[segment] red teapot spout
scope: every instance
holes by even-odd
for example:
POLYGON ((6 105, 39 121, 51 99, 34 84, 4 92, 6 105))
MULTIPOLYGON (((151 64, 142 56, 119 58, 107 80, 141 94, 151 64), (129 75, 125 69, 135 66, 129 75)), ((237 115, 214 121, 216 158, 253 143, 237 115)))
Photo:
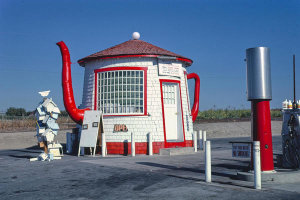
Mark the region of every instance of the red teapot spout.
POLYGON ((78 109, 76 106, 73 93, 72 83, 71 68, 71 64, 69 51, 66 45, 63 41, 56 43, 59 47, 61 52, 62 58, 62 81, 63 95, 64 105, 67 112, 72 119, 78 124, 82 124, 85 110, 91 110, 87 108, 85 109, 78 109))

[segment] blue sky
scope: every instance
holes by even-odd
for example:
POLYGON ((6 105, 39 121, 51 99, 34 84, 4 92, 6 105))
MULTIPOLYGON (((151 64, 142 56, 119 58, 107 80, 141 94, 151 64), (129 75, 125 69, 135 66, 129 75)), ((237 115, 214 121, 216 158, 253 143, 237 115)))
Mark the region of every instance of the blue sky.
MULTIPOLYGON (((246 48, 258 46, 268 46, 271 50, 271 60, 273 99, 270 104, 272 108, 281 108, 281 102, 286 98, 292 99, 292 55, 296 53, 297 81, 297 95, 300 100, 300 62, 300 1, 295 0, 283 1, 250 0, 236 1, 214 0, 200 1, 130 1, 78 1, 72 0, 48 1, 28 0, 24 1, 0 0, 0 111, 6 110, 9 106, 22 107, 32 111, 41 99, 38 91, 51 89, 50 95, 62 110, 63 108, 61 81, 61 59, 60 52, 55 43, 62 40, 68 45, 73 63, 72 68, 73 82, 76 104, 80 105, 82 96, 84 69, 77 64, 77 60, 91 54, 131 39, 132 32, 136 31, 140 32, 142 40, 190 58, 194 61, 188 72, 197 72, 201 79, 200 110, 205 110, 213 107, 222 108, 230 107, 235 108, 249 108, 251 103, 246 100, 246 65, 244 61, 246 48)), ((193 82, 189 81, 191 95, 193 92, 193 82)))

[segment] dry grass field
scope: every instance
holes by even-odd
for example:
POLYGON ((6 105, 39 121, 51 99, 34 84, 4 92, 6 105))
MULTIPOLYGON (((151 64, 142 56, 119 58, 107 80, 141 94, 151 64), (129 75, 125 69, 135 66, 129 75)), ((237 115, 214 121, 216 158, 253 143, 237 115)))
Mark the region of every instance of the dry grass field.
MULTIPOLYGON (((233 122, 250 121, 251 110, 247 109, 236 109, 232 108, 224 109, 218 109, 214 108, 209 110, 201 111, 198 114, 197 120, 195 124, 207 123, 226 122, 233 122)), ((36 131, 36 120, 34 116, 19 116, 21 117, 13 116, 0 116, 0 132, 6 132, 29 131, 36 131)), ((74 128, 76 124, 73 121, 69 116, 61 115, 57 121, 61 130, 64 130, 74 128)), ((272 109, 271 114, 272 120, 277 120, 282 118, 280 109, 272 109)))
MULTIPOLYGON (((8 132, 27 131, 35 131, 36 129, 36 121, 35 117, 29 116, 31 117, 10 117, 12 118, 4 117, 0 118, 0 133, 3 132, 8 132)), ((59 117, 57 121, 59 125, 60 129, 64 130, 66 129, 70 129, 75 127, 75 124, 70 117, 66 117, 62 116, 64 117, 59 117)))

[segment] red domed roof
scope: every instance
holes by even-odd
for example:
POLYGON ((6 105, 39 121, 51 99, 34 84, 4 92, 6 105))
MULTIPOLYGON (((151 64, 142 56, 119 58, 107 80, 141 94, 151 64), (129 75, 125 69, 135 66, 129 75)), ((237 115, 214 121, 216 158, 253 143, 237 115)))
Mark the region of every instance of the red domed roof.
POLYGON ((174 57, 178 60, 186 62, 189 65, 191 65, 193 61, 190 59, 174 53, 156 46, 141 40, 130 40, 115 46, 109 48, 99 52, 93 54, 83 58, 77 61, 81 64, 91 60, 98 59, 120 58, 123 57, 154 57, 163 56, 174 57))

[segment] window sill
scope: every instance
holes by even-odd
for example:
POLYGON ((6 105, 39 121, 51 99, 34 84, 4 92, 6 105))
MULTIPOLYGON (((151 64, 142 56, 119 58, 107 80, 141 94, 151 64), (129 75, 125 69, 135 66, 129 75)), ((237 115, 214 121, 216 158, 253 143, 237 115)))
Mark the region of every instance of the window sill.
POLYGON ((110 115, 109 114, 105 114, 103 115, 104 119, 106 117, 148 117, 148 115, 146 114, 130 114, 118 115, 114 114, 110 115))

